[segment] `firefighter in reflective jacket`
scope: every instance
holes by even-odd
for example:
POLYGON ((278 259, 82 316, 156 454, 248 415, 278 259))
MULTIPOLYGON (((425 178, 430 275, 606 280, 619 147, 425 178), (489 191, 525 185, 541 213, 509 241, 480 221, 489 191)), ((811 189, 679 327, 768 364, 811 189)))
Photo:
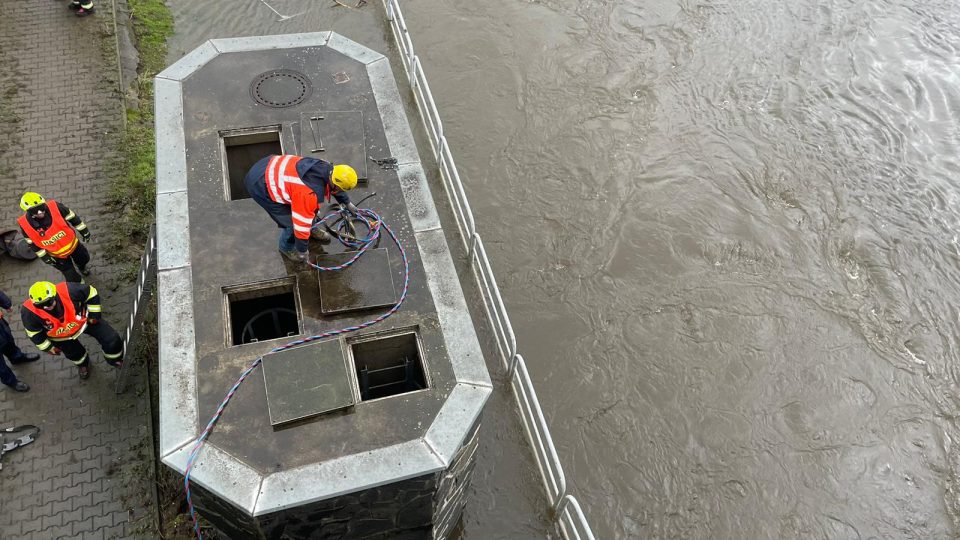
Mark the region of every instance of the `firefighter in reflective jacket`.
POLYGON ((79 376, 83 380, 89 377, 90 363, 86 349, 79 340, 81 334, 91 335, 100 344, 106 362, 116 368, 122 367, 123 343, 117 332, 102 319, 100 298, 96 289, 90 285, 64 282, 55 285, 51 282, 41 281, 33 284, 29 290, 29 299, 24 302, 21 308, 21 319, 28 336, 39 349, 53 355, 63 353, 66 358, 78 366, 79 376))
POLYGON ((46 201, 39 193, 27 192, 21 197, 20 206, 25 213, 17 220, 21 231, 40 259, 58 269, 67 281, 83 283, 82 275, 90 275, 87 266, 91 258, 86 248, 77 237, 78 233, 86 242, 90 240, 90 232, 81 218, 63 204, 53 200, 46 201))
POLYGON ((287 258, 300 263, 308 260, 308 242, 311 236, 325 241, 326 231, 312 228, 321 200, 328 201, 333 197, 351 213, 356 214, 357 209, 345 192, 357 186, 357 174, 353 168, 346 164, 333 165, 327 161, 293 155, 270 155, 256 162, 245 176, 245 186, 253 199, 264 208, 281 229, 279 237, 279 251, 287 258))

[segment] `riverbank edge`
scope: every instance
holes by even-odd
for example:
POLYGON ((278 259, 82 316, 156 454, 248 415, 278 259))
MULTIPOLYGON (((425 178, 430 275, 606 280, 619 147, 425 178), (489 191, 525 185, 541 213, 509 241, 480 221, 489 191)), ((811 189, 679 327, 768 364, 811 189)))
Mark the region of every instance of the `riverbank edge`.
MULTIPOLYGON (((156 178, 156 150, 154 119, 154 77, 166 67, 167 41, 175 32, 172 12, 163 0, 116 0, 116 56, 120 73, 124 121, 124 130, 118 141, 118 162, 114 169, 119 172, 111 181, 108 204, 117 216, 118 224, 110 241, 111 252, 123 269, 123 277, 132 279, 139 271, 139 262, 155 218, 156 178)), ((132 360, 146 367, 154 444, 151 453, 157 502, 157 522, 159 537, 171 540, 186 540, 195 537, 189 517, 185 510, 180 478, 157 461, 158 385, 158 355, 156 301, 155 295, 147 306, 139 339, 132 360)), ((204 536, 215 538, 209 530, 204 536)))
POLYGON ((174 23, 171 11, 162 0, 115 0, 117 4, 117 19, 121 17, 121 9, 127 12, 127 19, 118 23, 116 45, 123 83, 125 125, 118 144, 118 162, 114 168, 118 173, 111 181, 108 203, 115 216, 116 222, 110 242, 111 253, 124 266, 124 277, 132 278, 139 269, 138 263, 155 217, 155 196, 156 192, 154 119, 153 104, 153 79, 166 65, 167 39, 173 35, 174 23), (135 73, 123 73, 123 57, 130 57, 130 51, 122 50, 130 46, 134 47, 136 55, 135 73), (121 34, 126 31, 131 44, 122 44, 121 34))

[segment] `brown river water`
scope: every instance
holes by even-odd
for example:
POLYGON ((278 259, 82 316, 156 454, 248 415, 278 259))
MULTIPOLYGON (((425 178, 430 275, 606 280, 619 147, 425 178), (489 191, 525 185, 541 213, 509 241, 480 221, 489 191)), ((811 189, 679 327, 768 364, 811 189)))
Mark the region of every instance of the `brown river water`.
MULTIPOLYGON (((494 0, 483 2, 414 0, 402 3, 528 365, 548 417, 573 492, 582 503, 598 538, 717 538, 944 539, 960 537, 958 414, 960 290, 960 8, 943 0, 740 2, 709 0, 494 0)), ((544 501, 515 423, 491 419, 465 521, 464 539, 546 537, 544 501)), ((382 17, 380 4, 332 9, 327 1, 273 0, 270 7, 295 17, 281 21, 257 0, 171 0, 179 31, 171 43, 171 62, 209 37, 333 30, 362 41, 389 38, 352 33, 351 17, 382 17)), ((501 397, 494 410, 509 416, 509 399, 501 397)))

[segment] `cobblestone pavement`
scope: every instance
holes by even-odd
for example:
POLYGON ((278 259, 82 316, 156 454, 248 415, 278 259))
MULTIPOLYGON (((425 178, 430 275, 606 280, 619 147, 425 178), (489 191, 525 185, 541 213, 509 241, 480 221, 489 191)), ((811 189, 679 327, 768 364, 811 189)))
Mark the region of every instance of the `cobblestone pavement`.
MULTIPOLYGON (((92 274, 88 279, 104 296, 104 315, 119 331, 123 328, 133 289, 127 283, 117 286, 118 271, 104 259, 110 218, 104 207, 109 185, 104 172, 112 161, 116 138, 122 127, 122 112, 117 90, 110 2, 99 1, 96 15, 80 19, 68 12, 66 0, 34 0, 6 6, 0 25, 0 230, 15 227, 19 196, 28 189, 62 201, 86 220, 92 230, 92 274)), ((150 408, 142 366, 131 366, 129 390, 119 396, 114 394, 115 371, 104 362, 95 341, 83 338, 94 355, 91 379, 79 381, 76 368, 63 358, 43 355, 39 362, 13 367, 19 378, 33 387, 23 395, 0 385, 0 427, 33 423, 42 429, 37 441, 5 456, 0 474, 0 539, 113 538, 151 537, 155 519, 150 408)), ((23 300, 30 284, 39 278, 60 281, 60 273, 39 261, 27 263, 0 257, 0 287, 17 303, 23 300)), ((16 310, 9 319, 22 350, 35 351, 23 333, 16 310)))

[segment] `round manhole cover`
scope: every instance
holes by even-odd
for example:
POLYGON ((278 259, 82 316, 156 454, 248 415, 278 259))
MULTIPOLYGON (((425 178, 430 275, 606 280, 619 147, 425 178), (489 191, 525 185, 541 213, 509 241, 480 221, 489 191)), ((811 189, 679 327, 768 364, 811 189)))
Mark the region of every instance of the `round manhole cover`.
POLYGON ((310 96, 312 89, 312 85, 305 75, 299 72, 290 70, 275 70, 259 74, 252 82, 250 88, 251 97, 258 103, 275 108, 284 108, 299 104, 310 96))

